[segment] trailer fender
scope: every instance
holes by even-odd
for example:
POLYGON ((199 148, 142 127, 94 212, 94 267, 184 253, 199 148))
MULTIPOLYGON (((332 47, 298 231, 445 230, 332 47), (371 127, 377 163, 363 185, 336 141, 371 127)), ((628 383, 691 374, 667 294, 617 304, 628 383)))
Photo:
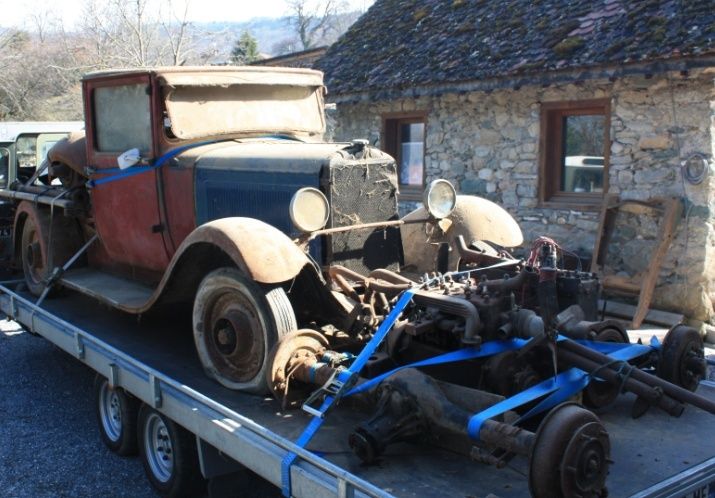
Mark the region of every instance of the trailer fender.
POLYGON ((239 269, 255 281, 264 284, 277 284, 294 278, 309 261, 307 255, 287 236, 277 229, 261 221, 252 218, 232 217, 211 221, 198 227, 186 238, 178 249, 173 261, 180 261, 183 255, 198 245, 211 245, 227 255, 239 269))
MULTIPOLYGON (((415 266, 420 272, 436 270, 439 250, 444 243, 449 246, 447 269, 451 271, 458 269, 460 256, 456 248, 455 240, 460 234, 468 244, 477 241, 483 241, 507 248, 515 247, 523 244, 523 235, 517 222, 508 212, 498 205, 486 199, 474 196, 459 195, 453 212, 448 218, 446 223, 429 222, 425 224, 417 223, 407 223, 401 227, 405 262, 405 266, 415 266)), ((428 213, 423 206, 405 215, 402 220, 408 221, 428 218, 428 213)))

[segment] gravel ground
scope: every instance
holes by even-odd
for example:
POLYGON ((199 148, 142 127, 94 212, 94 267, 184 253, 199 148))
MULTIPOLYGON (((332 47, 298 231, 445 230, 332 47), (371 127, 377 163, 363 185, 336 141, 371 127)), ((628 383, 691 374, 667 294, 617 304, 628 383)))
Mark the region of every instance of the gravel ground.
POLYGON ((92 389, 94 372, 44 339, 23 332, 15 323, 2 320, 0 325, 0 494, 4 497, 156 497, 145 476, 139 458, 122 458, 109 451, 100 440, 93 405, 92 389))

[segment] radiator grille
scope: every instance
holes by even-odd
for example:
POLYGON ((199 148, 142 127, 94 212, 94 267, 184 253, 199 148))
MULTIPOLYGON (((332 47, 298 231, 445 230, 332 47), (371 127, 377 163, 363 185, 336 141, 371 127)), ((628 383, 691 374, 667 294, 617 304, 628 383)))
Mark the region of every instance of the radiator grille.
MULTIPOLYGON (((328 188, 325 189, 328 194, 331 208, 330 227, 338 227, 397 219, 397 180, 395 163, 391 160, 377 162, 369 160, 334 161, 327 170, 328 188)), ((340 264, 365 275, 376 268, 398 269, 401 258, 401 243, 399 229, 395 227, 372 230, 356 230, 335 234, 326 238, 328 259, 334 264, 340 264)))

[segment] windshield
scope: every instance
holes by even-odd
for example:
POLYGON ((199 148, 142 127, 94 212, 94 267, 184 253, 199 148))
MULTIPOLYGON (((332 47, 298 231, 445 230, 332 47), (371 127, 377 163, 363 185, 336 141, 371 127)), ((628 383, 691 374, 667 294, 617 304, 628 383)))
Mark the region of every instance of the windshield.
POLYGON ((178 86, 170 89, 166 97, 166 107, 172 134, 181 139, 193 139, 202 137, 251 133, 283 133, 297 135, 311 135, 322 134, 324 127, 322 87, 315 86, 243 84, 222 86, 178 86))

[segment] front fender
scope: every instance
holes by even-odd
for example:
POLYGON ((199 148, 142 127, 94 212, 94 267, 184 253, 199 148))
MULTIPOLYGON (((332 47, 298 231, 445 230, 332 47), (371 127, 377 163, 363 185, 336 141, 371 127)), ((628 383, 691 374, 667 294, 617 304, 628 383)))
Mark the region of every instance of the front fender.
MULTIPOLYGON (((523 244, 523 235, 517 222, 508 212, 498 205, 486 199, 474 196, 458 195, 454 212, 448 217, 449 223, 445 232, 435 222, 421 223, 407 223, 401 227, 405 265, 414 267, 420 272, 436 270, 439 247, 446 242, 450 248, 448 259, 448 270, 453 271, 459 268, 459 255, 454 242, 459 235, 463 236, 467 244, 476 241, 486 241, 508 249, 523 244)), ((428 218, 428 213, 423 206, 405 215, 402 220, 408 221, 428 218)))
POLYGON ((173 260, 179 260, 182 254, 195 244, 208 243, 220 249, 232 259, 241 270, 255 281, 266 284, 275 284, 289 280, 296 276, 309 261, 307 255, 287 236, 277 229, 261 221, 252 218, 232 217, 216 220, 203 224, 190 233, 178 249, 173 260))

